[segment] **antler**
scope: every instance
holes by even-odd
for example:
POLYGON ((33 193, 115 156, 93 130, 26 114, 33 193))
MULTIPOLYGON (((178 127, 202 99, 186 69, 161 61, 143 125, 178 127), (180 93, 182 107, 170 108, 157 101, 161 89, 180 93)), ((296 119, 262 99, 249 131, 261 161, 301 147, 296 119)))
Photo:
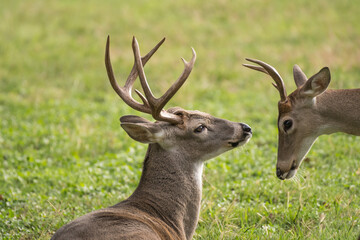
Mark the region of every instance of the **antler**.
MULTIPOLYGON (((135 61, 133 67, 128 77, 124 87, 120 87, 117 83, 116 79, 115 79, 111 63, 109 50, 110 46, 110 36, 108 36, 106 45, 105 58, 105 63, 107 71, 108 77, 112 86, 115 91, 122 99, 126 103, 131 107, 136 110, 146 113, 151 113, 149 106, 147 102, 140 92, 136 91, 137 94, 139 95, 143 102, 143 104, 141 104, 132 98, 132 94, 131 93, 133 84, 136 79, 138 75, 135 61)), ((145 56, 141 60, 143 65, 147 64, 146 63, 162 44, 166 40, 164 38, 145 56)))
POLYGON ((267 74, 271 76, 275 82, 276 84, 277 85, 273 84, 273 86, 279 91, 281 100, 282 102, 286 101, 287 97, 286 90, 285 88, 284 83, 280 75, 276 70, 275 68, 266 63, 259 60, 252 59, 246 58, 246 60, 257 64, 261 66, 261 67, 251 65, 247 64, 244 64, 242 65, 251 69, 259 71, 267 74))
POLYGON ((190 62, 186 62, 182 57, 184 64, 184 71, 175 83, 166 91, 164 95, 159 98, 155 98, 150 89, 147 81, 143 67, 140 61, 140 52, 138 43, 136 39, 137 38, 133 38, 133 48, 136 64, 138 70, 140 81, 146 97, 151 109, 151 113, 154 119, 161 121, 165 121, 176 124, 182 121, 179 116, 166 112, 163 108, 166 104, 175 94, 184 83, 190 74, 195 62, 196 54, 192 47, 193 56, 190 62))
POLYGON ((177 115, 169 113, 162 109, 166 104, 175 94, 184 83, 190 74, 195 62, 196 56, 194 49, 192 48, 193 56, 189 63, 182 59, 185 67, 183 72, 177 81, 166 91, 164 95, 159 98, 155 98, 147 82, 143 67, 165 40, 165 38, 158 43, 145 57, 141 57, 138 43, 135 37, 133 37, 132 45, 135 61, 132 69, 126 82, 124 87, 119 87, 116 81, 112 70, 109 53, 109 38, 108 36, 105 55, 105 62, 109 79, 113 88, 123 100, 127 104, 134 109, 142 112, 151 114, 156 120, 169 122, 173 124, 177 124, 182 122, 181 117, 177 115), (134 82, 139 74, 141 85, 145 94, 145 98, 136 88, 135 91, 139 96, 143 102, 143 104, 141 104, 132 98, 131 93, 134 82))

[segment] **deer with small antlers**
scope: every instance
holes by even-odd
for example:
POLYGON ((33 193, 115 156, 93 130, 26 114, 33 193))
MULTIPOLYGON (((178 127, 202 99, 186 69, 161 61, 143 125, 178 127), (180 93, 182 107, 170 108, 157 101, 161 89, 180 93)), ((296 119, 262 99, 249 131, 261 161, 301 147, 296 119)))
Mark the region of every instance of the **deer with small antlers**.
POLYGON ((192 59, 188 62, 182 59, 186 68, 176 82, 159 98, 155 98, 148 85, 143 67, 164 41, 160 41, 148 54, 141 58, 139 47, 135 37, 132 44, 135 62, 124 87, 118 86, 113 73, 109 53, 109 37, 108 37, 105 56, 105 62, 109 79, 113 88, 125 103, 131 107, 141 112, 150 114, 157 122, 152 122, 138 116, 130 115, 120 117, 121 126, 132 139, 149 145, 143 165, 143 170, 140 181, 136 189, 129 198, 113 206, 92 212, 76 219, 59 229, 52 238, 53 240, 66 239, 142 239, 146 240, 165 239, 191 239, 197 225, 199 215, 202 187, 202 178, 203 162, 248 142, 252 134, 251 129, 248 125, 217 118, 199 111, 190 111, 177 107, 164 110, 165 105, 180 88, 188 77, 193 67, 196 56, 194 49, 192 59), (135 89, 143 103, 136 101, 131 95, 133 83, 139 77, 145 96, 135 89))
POLYGON ((342 132, 359 136, 360 134, 360 89, 341 89, 335 90, 327 89, 330 82, 330 72, 329 68, 325 67, 308 79, 299 66, 295 65, 293 69, 293 74, 297 89, 287 96, 283 80, 278 72, 270 65, 261 61, 252 59, 246 59, 260 66, 256 66, 247 64, 243 64, 244 66, 264 73, 270 75, 276 84, 273 84, 280 94, 280 100, 278 103, 278 153, 276 171, 277 177, 282 180, 292 178, 296 173, 301 163, 317 138, 321 135, 342 132))

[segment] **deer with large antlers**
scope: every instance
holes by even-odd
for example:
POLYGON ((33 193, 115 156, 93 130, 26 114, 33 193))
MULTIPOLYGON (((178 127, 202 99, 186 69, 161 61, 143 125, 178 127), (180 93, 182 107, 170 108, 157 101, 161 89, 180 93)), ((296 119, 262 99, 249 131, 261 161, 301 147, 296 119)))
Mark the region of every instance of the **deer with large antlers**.
POLYGON ((164 41, 164 39, 158 44, 145 56, 141 58, 138 43, 134 37, 132 45, 135 59, 134 65, 123 88, 118 86, 113 73, 109 53, 109 37, 106 46, 105 62, 109 79, 112 86, 125 103, 131 107, 141 112, 151 114, 157 122, 152 122, 138 116, 129 115, 120 117, 121 127, 135 140, 149 145, 144 161, 142 175, 137 188, 129 198, 113 206, 92 212, 76 219, 58 230, 51 239, 144 239, 148 240, 163 239, 191 239, 197 225, 199 215, 202 187, 202 178, 203 162, 248 142, 252 134, 251 129, 248 125, 217 118, 199 111, 190 111, 177 107, 164 110, 165 105, 180 88, 188 77, 193 67, 196 56, 194 49, 192 58, 188 63, 183 59, 186 68, 178 79, 162 97, 156 99, 149 88, 143 67, 164 41), (139 75, 140 80, 145 96, 135 89, 143 103, 139 103, 131 95, 133 83, 139 75))
POLYGON ((295 65, 293 69, 293 74, 297 89, 287 96, 283 80, 278 72, 270 65, 261 61, 252 59, 246 59, 249 61, 258 64, 259 66, 244 64, 244 66, 262 72, 271 76, 276 84, 273 84, 278 90, 280 94, 280 100, 278 103, 278 153, 276 171, 277 177, 282 180, 292 178, 296 173, 301 163, 317 138, 321 135, 342 132, 359 136, 360 134, 360 89, 343 89, 333 90, 327 89, 330 82, 330 72, 329 68, 325 67, 308 79, 299 66, 295 65))

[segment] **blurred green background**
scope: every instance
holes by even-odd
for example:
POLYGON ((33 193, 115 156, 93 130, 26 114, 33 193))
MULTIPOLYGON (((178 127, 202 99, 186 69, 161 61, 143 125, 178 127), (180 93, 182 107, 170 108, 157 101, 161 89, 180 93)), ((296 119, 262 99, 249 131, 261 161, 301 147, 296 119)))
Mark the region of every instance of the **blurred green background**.
POLYGON ((177 78, 184 67, 179 58, 191 59, 191 46, 197 51, 197 60, 190 78, 166 107, 180 106, 186 109, 197 109, 221 118, 248 123, 254 130, 253 138, 245 147, 227 153, 207 162, 204 171, 204 187, 200 219, 194 239, 355 239, 360 232, 360 149, 359 140, 352 136, 341 134, 320 137, 313 147, 296 178, 291 181, 279 181, 275 175, 277 144, 277 130, 276 126, 278 93, 271 85, 267 76, 242 67, 245 57, 261 59, 275 66, 284 79, 289 93, 295 88, 292 76, 292 66, 298 63, 309 77, 326 65, 330 68, 332 76, 331 88, 360 88, 360 4, 351 0, 287 1, 247 0, 241 1, 167 1, 151 0, 115 1, 33 1, 1 0, 0 14, 0 239, 49 239, 58 228, 75 218, 93 210, 113 205, 131 194, 138 183, 147 146, 131 140, 119 126, 119 117, 128 114, 135 114, 150 118, 133 110, 121 101, 109 85, 104 65, 104 49, 107 35, 111 35, 111 58, 118 82, 124 82, 133 64, 131 45, 132 36, 137 36, 143 54, 153 47, 161 38, 166 37, 166 42, 146 66, 145 70, 153 92, 159 97, 177 78))

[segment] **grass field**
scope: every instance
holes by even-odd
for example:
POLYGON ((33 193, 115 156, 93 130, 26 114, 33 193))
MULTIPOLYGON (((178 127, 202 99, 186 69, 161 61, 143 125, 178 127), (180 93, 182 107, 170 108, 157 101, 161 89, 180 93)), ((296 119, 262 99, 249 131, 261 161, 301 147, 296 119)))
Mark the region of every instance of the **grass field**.
POLYGON ((120 101, 109 85, 104 65, 104 52, 106 37, 110 33, 112 62, 119 80, 124 80, 132 66, 131 37, 136 36, 144 54, 164 36, 168 39, 145 68, 151 86, 156 96, 160 96, 181 73, 183 66, 179 58, 191 59, 191 46, 197 51, 197 61, 189 80, 166 107, 176 106, 208 112, 215 116, 248 123, 254 130, 253 138, 245 147, 222 155, 206 163, 203 176, 204 186, 200 219, 194 239, 353 239, 360 234, 360 149, 359 138, 343 134, 320 137, 311 150, 296 179, 291 181, 279 181, 275 175, 277 144, 277 130, 276 126, 278 93, 271 85, 269 77, 241 67, 245 57, 261 59, 275 66, 283 77, 289 93, 295 87, 291 72, 293 64, 299 64, 308 76, 314 74, 324 66, 329 66, 332 74, 331 88, 360 88, 360 4, 351 0, 317 1, 268 1, 264 0, 172 1, 144 0, 122 1, 30 1, 2 0, 0 14, 0 239, 49 239, 58 228, 73 219, 93 210, 113 205, 131 194, 138 183, 147 146, 131 140, 119 126, 119 117, 128 114, 139 114, 120 101))

